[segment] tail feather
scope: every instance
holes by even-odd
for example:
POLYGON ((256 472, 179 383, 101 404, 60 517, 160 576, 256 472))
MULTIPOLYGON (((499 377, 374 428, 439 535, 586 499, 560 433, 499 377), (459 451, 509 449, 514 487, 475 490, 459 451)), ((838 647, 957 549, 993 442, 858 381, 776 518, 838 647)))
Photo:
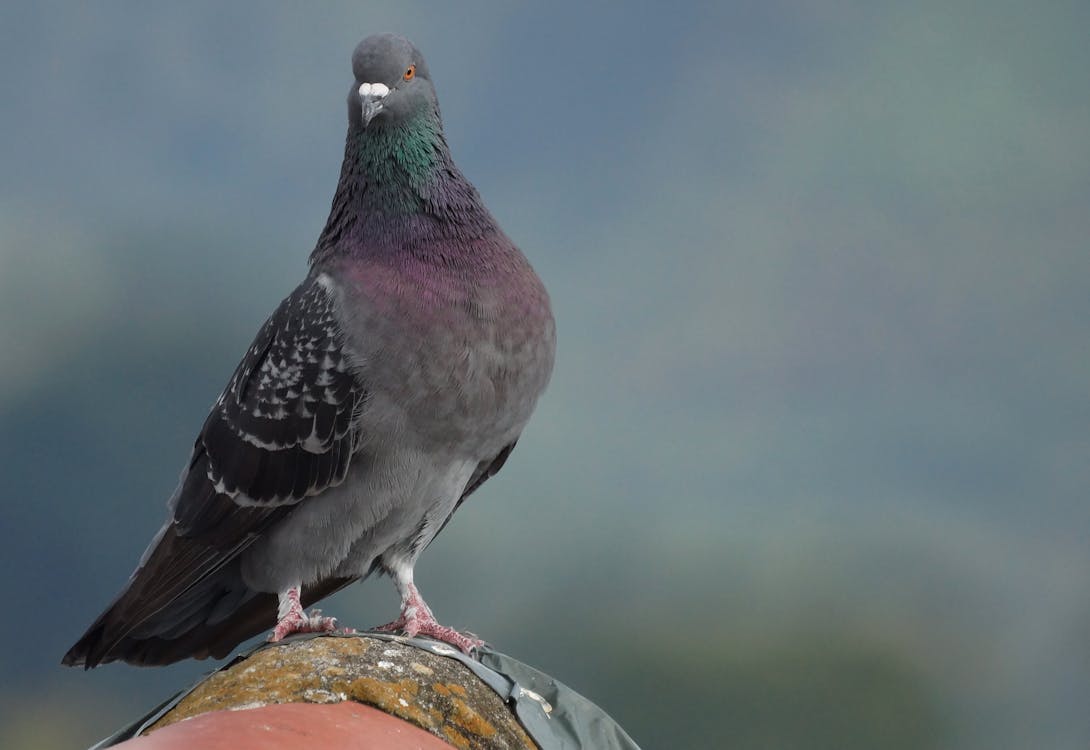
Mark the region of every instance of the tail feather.
MULTIPOLYGON (((103 613, 63 658, 62 664, 89 669, 104 663, 119 661, 141 666, 162 666, 188 658, 223 658, 242 642, 270 628, 277 622, 278 595, 250 590, 242 580, 237 559, 206 578, 142 621, 132 622, 124 614, 140 608, 131 600, 133 588, 125 590, 110 608, 103 613)), ((303 588, 302 605, 307 606, 356 580, 356 578, 331 578, 303 588)))

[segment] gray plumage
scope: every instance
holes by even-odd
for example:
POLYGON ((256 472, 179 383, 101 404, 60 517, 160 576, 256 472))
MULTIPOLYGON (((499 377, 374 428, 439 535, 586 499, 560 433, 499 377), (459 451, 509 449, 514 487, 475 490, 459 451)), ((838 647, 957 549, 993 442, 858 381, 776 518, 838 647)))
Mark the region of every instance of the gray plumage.
POLYGON ((427 610, 412 584, 412 569, 419 554, 445 525, 460 502, 504 465, 549 378, 556 345, 548 296, 525 258, 505 235, 450 158, 427 65, 408 40, 389 34, 366 38, 355 50, 344 163, 328 221, 311 256, 310 274, 266 322, 208 416, 169 504, 170 515, 124 590, 65 657, 63 663, 88 667, 117 659, 137 664, 164 664, 188 657, 225 656, 240 642, 272 626, 283 619, 294 586, 303 607, 376 570, 393 575, 403 598, 402 625, 427 610))

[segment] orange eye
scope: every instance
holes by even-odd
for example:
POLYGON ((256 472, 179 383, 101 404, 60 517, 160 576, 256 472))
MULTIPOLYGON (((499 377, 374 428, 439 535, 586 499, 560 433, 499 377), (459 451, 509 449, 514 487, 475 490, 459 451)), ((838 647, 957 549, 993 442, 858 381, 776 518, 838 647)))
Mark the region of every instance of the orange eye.
POLYGON ((411 80, 415 77, 416 69, 415 64, 411 64, 405 71, 403 74, 403 78, 406 82, 411 80))

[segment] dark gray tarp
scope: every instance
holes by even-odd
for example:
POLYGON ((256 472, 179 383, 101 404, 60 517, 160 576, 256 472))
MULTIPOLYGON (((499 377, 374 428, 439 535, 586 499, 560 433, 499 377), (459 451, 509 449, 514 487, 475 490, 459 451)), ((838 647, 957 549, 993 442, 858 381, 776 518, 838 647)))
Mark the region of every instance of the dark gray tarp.
MULTIPOLYGON (((596 705, 559 681, 509 656, 485 647, 479 653, 479 660, 461 653, 443 643, 421 638, 408 639, 384 633, 362 633, 365 637, 398 641, 445 657, 459 660, 511 705, 529 735, 544 750, 573 750, 584 748, 599 750, 639 750, 638 746, 617 723, 596 705)), ((138 735, 169 711, 195 688, 197 684, 179 693, 135 722, 93 746, 90 750, 110 747, 138 735)), ((222 666, 218 672, 246 658, 258 650, 275 646, 263 644, 222 666)), ((299 639, 324 636, 295 636, 299 639)))

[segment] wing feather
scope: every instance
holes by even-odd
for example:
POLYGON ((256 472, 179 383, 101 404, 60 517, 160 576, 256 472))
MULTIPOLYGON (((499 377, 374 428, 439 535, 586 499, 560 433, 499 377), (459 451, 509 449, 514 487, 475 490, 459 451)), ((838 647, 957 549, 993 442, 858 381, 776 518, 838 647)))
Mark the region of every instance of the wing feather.
POLYGON ((358 378, 336 312, 336 298, 328 276, 312 275, 283 301, 261 329, 210 412, 194 445, 190 461, 170 504, 171 518, 142 559, 128 586, 65 657, 66 663, 93 664, 116 657, 110 653, 130 632, 173 632, 170 605, 233 560, 267 528, 288 514, 295 505, 343 481, 359 441, 358 415, 367 392, 358 378))

